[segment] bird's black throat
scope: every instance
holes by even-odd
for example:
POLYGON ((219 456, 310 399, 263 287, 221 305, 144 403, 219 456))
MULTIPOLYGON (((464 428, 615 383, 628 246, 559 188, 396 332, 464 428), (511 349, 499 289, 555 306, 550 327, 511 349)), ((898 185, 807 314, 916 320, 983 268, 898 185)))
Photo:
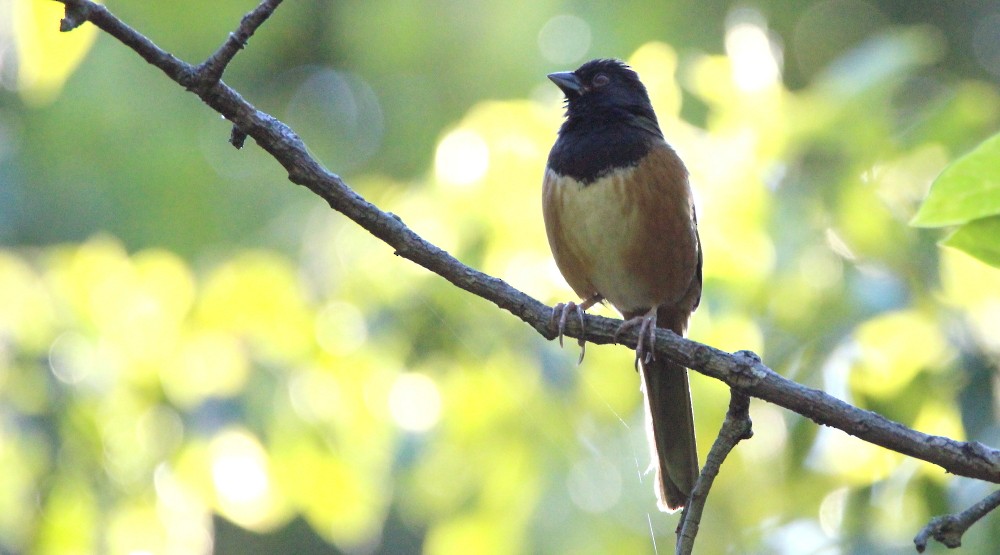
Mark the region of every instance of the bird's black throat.
POLYGON ((653 141, 663 141, 654 118, 650 126, 641 127, 627 117, 619 115, 607 118, 568 118, 560 130, 558 139, 549 154, 548 167, 558 175, 571 177, 584 185, 589 184, 614 171, 637 165, 648 153, 653 141))

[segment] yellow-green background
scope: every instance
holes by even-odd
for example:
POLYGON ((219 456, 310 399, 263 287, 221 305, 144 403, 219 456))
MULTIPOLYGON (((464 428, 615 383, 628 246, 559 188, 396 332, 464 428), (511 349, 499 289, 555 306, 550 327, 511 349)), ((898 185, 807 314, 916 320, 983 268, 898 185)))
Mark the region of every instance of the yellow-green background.
MULTIPOLYGON (((592 347, 578 368, 576 346, 561 350, 509 315, 418 268, 285 179, 279 166, 250 141, 242 152, 229 147, 227 123, 116 41, 89 26, 58 36, 59 4, 45 0, 3 0, 0 11, 0 553, 76 554, 319 553, 646 553, 671 551, 676 517, 655 511, 635 373, 624 347, 592 347)), ((627 58, 644 78, 667 136, 687 162, 697 194, 705 261, 705 291, 690 336, 726 350, 752 349, 779 373, 927 432, 998 445, 996 367, 1000 337, 1000 271, 935 244, 941 232, 906 225, 940 169, 996 130, 1000 121, 1000 9, 992 2, 868 1, 648 2, 287 1, 256 35, 224 77, 249 100, 294 127, 316 156, 359 192, 468 264, 553 304, 571 296, 550 259, 540 217, 540 175, 562 114, 559 92, 543 76, 600 55, 627 58)), ((751 406, 756 435, 728 458, 709 500, 697 545, 699 553, 910 553, 912 537, 931 515, 964 509, 992 488, 880 449, 765 403, 751 406)), ((172 53, 194 63, 208 55, 254 4, 249 0, 149 2, 109 1, 112 11, 172 53)), ((692 377, 701 455, 708 451, 729 397, 719 382, 692 377)), ((990 516, 965 536, 963 553, 987 553, 1000 543, 1000 525, 990 516)))

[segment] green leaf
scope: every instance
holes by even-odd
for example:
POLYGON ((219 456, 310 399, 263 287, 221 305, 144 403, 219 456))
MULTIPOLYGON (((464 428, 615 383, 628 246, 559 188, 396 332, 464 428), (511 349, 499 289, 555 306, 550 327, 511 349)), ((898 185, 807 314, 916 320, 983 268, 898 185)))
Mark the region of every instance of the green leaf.
POLYGON ((938 227, 963 224, 982 218, 1000 214, 1000 133, 986 140, 972 151, 946 167, 933 183, 927 197, 910 224, 917 227, 938 227))
POLYGON ((941 244, 959 249, 984 262, 995 267, 1000 267, 1000 221, 1000 216, 991 217, 975 220, 960 227, 952 234, 940 243, 941 244))

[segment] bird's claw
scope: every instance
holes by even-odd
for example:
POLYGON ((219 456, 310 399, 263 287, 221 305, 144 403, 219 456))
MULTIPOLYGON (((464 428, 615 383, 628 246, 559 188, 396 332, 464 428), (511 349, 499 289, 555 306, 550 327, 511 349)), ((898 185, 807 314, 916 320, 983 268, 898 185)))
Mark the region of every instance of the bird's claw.
POLYGON ((567 303, 558 303, 553 310, 552 317, 553 321, 558 313, 558 339, 560 347, 564 346, 565 327, 570 313, 576 313, 579 320, 581 331, 581 337, 578 341, 578 344, 581 348, 580 356, 578 360, 578 364, 582 363, 585 355, 585 349, 586 343, 585 338, 584 306, 571 301, 567 303))
POLYGON ((655 344, 656 324, 657 320, 656 307, 654 307, 644 315, 631 318, 625 321, 619 326, 614 335, 616 342, 621 334, 630 329, 639 326, 638 339, 636 349, 636 353, 635 364, 637 369, 640 361, 645 365, 655 360, 655 352, 651 349, 655 344))
POLYGON ((558 340, 561 348, 564 344, 565 326, 571 312, 576 313, 579 320, 581 335, 577 342, 581 349, 578 364, 581 364, 584 359, 586 348, 586 340, 585 342, 586 330, 584 317, 586 309, 603 300, 600 295, 596 295, 578 304, 571 301, 567 303, 559 303, 554 307, 550 321, 556 320, 556 316, 558 313, 558 340))

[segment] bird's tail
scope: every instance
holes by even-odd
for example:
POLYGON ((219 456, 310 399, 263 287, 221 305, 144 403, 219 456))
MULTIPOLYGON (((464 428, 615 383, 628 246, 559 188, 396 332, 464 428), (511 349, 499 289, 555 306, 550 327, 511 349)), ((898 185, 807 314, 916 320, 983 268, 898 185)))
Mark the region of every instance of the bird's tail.
POLYGON ((661 510, 673 512, 683 507, 689 498, 699 471, 691 398, 686 368, 668 360, 656 360, 639 364, 643 383, 643 395, 646 409, 647 431, 653 463, 656 470, 656 496, 661 510))

